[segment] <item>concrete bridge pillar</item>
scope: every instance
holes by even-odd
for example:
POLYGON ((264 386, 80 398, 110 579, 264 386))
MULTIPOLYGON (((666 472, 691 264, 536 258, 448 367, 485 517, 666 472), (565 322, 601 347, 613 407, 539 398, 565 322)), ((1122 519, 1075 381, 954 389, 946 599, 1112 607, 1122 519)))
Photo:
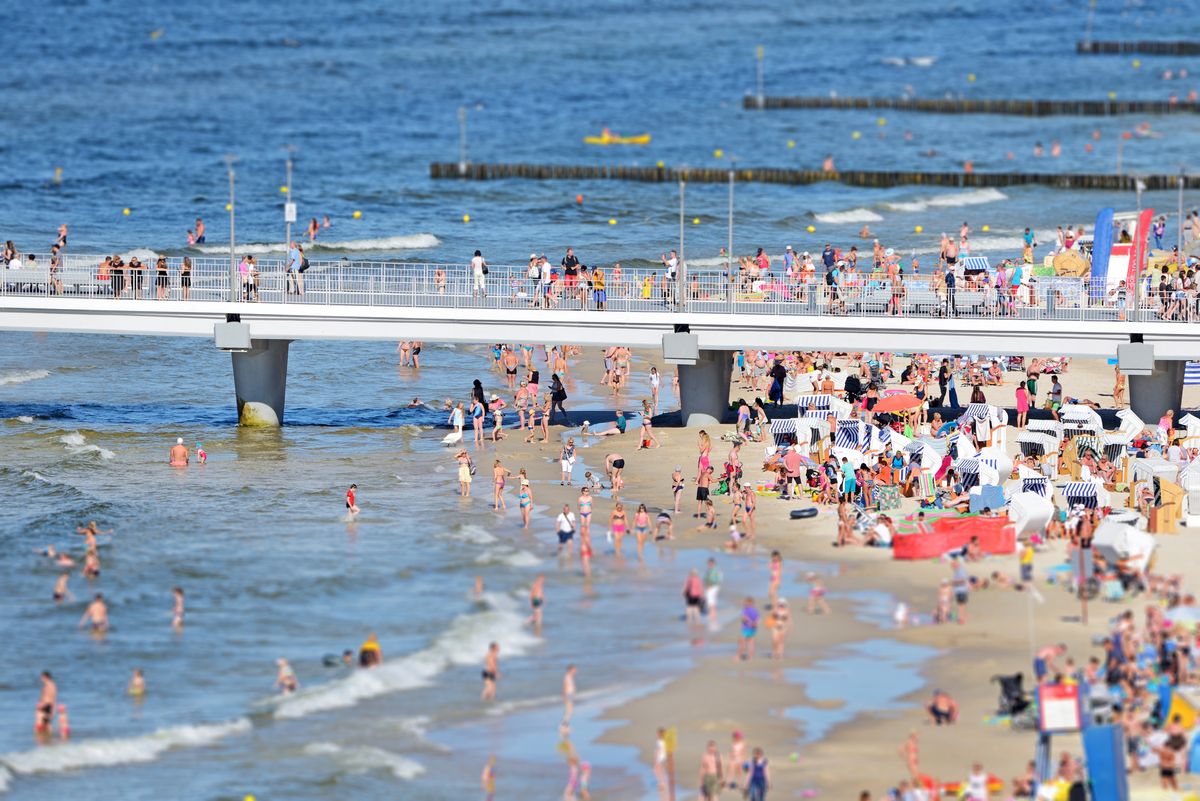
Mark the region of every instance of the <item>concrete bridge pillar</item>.
POLYGON ((281 426, 284 415, 287 366, 290 340, 259 340, 251 340, 249 350, 232 352, 232 362, 239 424, 245 426, 281 426))
POLYGON ((1181 360, 1155 360, 1153 371, 1150 375, 1129 375, 1129 401, 1131 410, 1149 425, 1155 425, 1167 409, 1172 409, 1176 411, 1175 420, 1180 418, 1186 361, 1181 360))
POLYGON ((681 413, 683 424, 689 426, 717 425, 721 423, 729 411, 730 382, 732 371, 731 351, 700 351, 695 365, 682 364, 678 366, 681 413))

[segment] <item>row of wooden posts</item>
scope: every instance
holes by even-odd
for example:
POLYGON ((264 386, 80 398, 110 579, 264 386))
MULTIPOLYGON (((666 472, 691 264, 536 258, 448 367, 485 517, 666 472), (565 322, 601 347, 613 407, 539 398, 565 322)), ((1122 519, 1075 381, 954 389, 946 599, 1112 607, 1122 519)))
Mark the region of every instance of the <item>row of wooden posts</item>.
MULTIPOLYGON (((1036 185, 1064 189, 1089 190, 1134 191, 1138 180, 1143 182, 1145 190, 1176 190, 1179 184, 1180 175, 1141 175, 986 172, 940 172, 841 170, 830 172, 816 170, 738 167, 732 170, 734 181, 795 185, 832 181, 858 187, 885 188, 908 185, 923 185, 964 188, 1002 187, 1026 185, 1036 185)), ((676 168, 660 166, 470 163, 461 166, 457 163, 434 163, 429 166, 432 179, 479 180, 525 179, 530 180, 607 180, 658 183, 675 183, 681 180, 694 183, 727 183, 730 179, 730 169, 721 167, 701 168, 676 168)), ((1200 189, 1200 175, 1183 176, 1185 189, 1200 189)))

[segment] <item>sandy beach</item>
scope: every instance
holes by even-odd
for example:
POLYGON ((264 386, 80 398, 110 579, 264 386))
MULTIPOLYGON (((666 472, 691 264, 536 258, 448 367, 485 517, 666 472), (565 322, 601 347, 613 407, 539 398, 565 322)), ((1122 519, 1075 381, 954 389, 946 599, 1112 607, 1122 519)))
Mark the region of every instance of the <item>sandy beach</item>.
MULTIPOLYGON (((677 779, 680 798, 697 790, 700 755, 709 739, 727 751, 734 730, 743 732, 749 747, 763 746, 772 768, 774 797, 847 797, 865 790, 877 797, 909 774, 899 748, 912 731, 920 738, 920 770, 942 782, 963 780, 975 760, 1008 783, 1034 757, 1035 735, 996 721, 998 689, 991 676, 1023 672, 1031 683, 1031 649, 1062 641, 1079 667, 1093 654, 1092 639, 1106 632, 1110 617, 1139 604, 1092 602, 1087 625, 1080 620, 1080 602, 1062 587, 1047 585, 1041 575, 1063 559, 1063 541, 1051 542, 1036 554, 1038 601, 1027 592, 993 588, 972 593, 967 624, 896 626, 890 612, 899 601, 927 622, 935 606, 938 583, 950 574, 942 561, 895 562, 887 548, 833 548, 837 514, 827 507, 813 520, 789 520, 788 511, 808 503, 761 498, 755 553, 726 553, 729 496, 717 497, 718 529, 700 532, 693 521, 697 428, 655 427, 660 448, 638 450, 636 423, 621 437, 579 438, 581 459, 602 477, 604 453, 619 452, 626 460, 626 486, 620 497, 630 511, 641 501, 653 509, 671 507, 669 476, 673 466, 682 466, 687 484, 671 547, 709 551, 721 562, 748 559, 763 578, 755 597, 761 611, 767 599, 769 553, 778 549, 784 558, 782 595, 791 597, 792 620, 784 659, 770 660, 770 632, 760 632, 755 659, 743 663, 735 659, 739 597, 721 597, 722 626, 697 636, 680 623, 680 638, 691 636, 695 667, 670 679, 660 691, 608 710, 604 717, 614 723, 602 741, 638 748, 645 766, 648 794, 653 792, 652 760, 657 727, 678 728, 677 779), (951 694, 961 707, 956 726, 934 727, 924 710, 935 687, 951 694), (805 613, 808 571, 821 574, 832 609, 829 615, 805 613)), ((557 486, 557 454, 561 440, 553 429, 550 444, 525 445, 511 435, 496 451, 507 466, 526 466, 538 487, 538 501, 554 510, 577 501, 578 489, 557 486)), ((1112 390, 1112 366, 1075 360, 1062 378, 1066 393, 1105 402, 1112 390)), ((1200 571, 1184 528, 1180 534, 1159 536, 1160 558, 1189 578, 1200 571)), ((573 377, 597 384, 601 376, 599 353, 586 352, 572 362, 573 377)), ((980 578, 998 570, 1017 578, 1017 556, 988 557, 970 568, 980 578)), ((1004 385, 986 389, 991 404, 1011 406, 1018 373, 1007 373, 1004 385)), ((603 538, 613 499, 599 496, 595 504, 593 539, 603 538)), ((743 447, 747 481, 758 481, 759 443, 743 447)), ((665 588, 662 605, 684 611, 680 588, 665 588)), ((1054 751, 1081 752, 1078 736, 1056 737, 1054 751)), ((729 446, 716 438, 733 427, 728 424, 712 434, 715 463, 729 446)), ((640 408, 641 396, 622 392, 621 409, 640 408)), ((634 373, 645 374, 649 354, 635 354, 634 373)), ((1184 406, 1193 407, 1200 398, 1188 387, 1184 406)), ((916 501, 905 499, 900 515, 914 511, 916 501)), ((1015 436, 1009 436, 1009 453, 1017 452, 1015 436)), ((1113 494, 1114 506, 1123 503, 1124 494, 1113 494)), ((746 395, 735 386, 731 397, 746 395)))

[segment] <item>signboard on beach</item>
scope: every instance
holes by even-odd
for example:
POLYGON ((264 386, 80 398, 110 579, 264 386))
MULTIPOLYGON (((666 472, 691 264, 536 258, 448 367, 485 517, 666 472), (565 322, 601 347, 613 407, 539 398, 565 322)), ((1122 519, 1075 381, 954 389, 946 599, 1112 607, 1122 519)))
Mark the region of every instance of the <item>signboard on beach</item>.
POLYGON ((1075 684, 1043 684, 1038 688, 1039 726, 1041 733, 1051 734, 1075 732, 1080 731, 1082 722, 1079 697, 1079 686, 1075 684))

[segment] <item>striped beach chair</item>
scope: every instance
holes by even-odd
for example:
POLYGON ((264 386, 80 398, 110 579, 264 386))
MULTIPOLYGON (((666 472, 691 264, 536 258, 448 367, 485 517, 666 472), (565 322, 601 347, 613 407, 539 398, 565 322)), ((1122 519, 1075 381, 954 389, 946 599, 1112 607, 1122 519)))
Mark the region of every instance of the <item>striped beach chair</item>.
POLYGON ((1069 482, 1062 488, 1061 492, 1069 507, 1081 506, 1089 509, 1096 508, 1098 504, 1097 495, 1097 487, 1093 482, 1069 482))
POLYGON ((1025 478, 1021 479, 1021 492, 1032 492, 1046 498, 1050 497, 1050 483, 1048 478, 1043 477, 1037 478, 1025 478))
POLYGON ((974 458, 964 458, 956 461, 953 466, 964 491, 968 491, 976 486, 980 484, 980 470, 981 466, 979 460, 974 458))
POLYGON ((1185 364, 1184 385, 1200 385, 1200 361, 1190 361, 1185 364))

